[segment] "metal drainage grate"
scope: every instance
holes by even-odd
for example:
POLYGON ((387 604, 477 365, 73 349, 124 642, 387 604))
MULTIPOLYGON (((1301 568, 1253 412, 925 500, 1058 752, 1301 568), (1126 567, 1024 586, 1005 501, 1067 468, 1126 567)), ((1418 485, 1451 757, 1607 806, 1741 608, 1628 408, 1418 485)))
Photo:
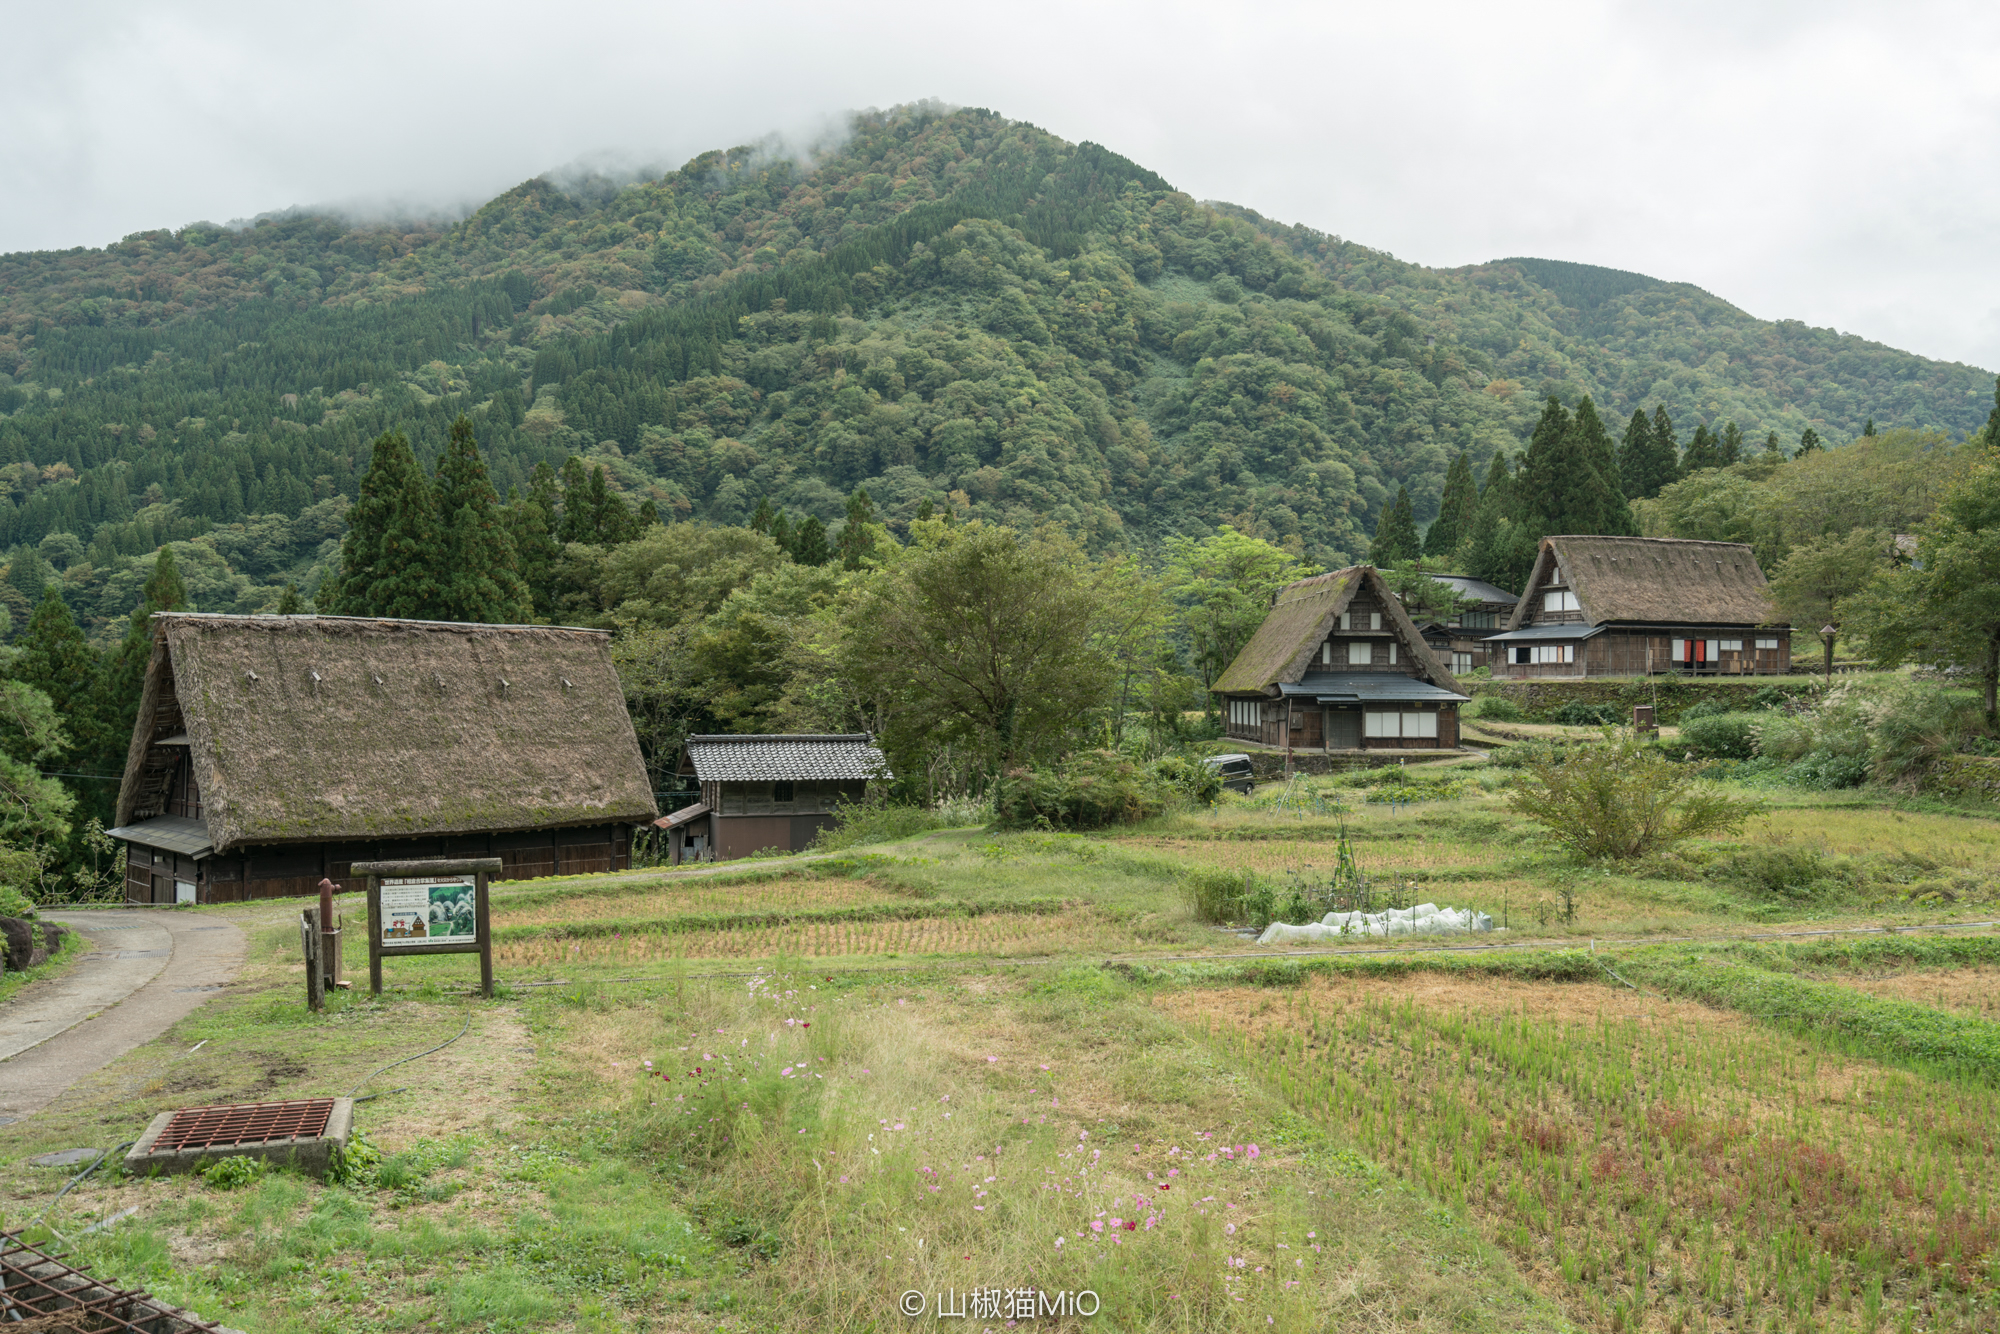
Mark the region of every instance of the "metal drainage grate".
POLYGON ((164 1303, 142 1289, 117 1289, 101 1283, 85 1271, 66 1265, 54 1256, 19 1241, 17 1233, 0 1233, 0 1328, 24 1327, 68 1334, 118 1334, 122 1331, 147 1334, 192 1334, 196 1331, 220 1331, 222 1327, 164 1303))
POLYGON ((160 1136, 150 1146, 150 1152, 161 1152, 244 1144, 258 1144, 319 1137, 324 1133, 336 1101, 329 1098, 266 1103, 188 1108, 176 1112, 160 1136))

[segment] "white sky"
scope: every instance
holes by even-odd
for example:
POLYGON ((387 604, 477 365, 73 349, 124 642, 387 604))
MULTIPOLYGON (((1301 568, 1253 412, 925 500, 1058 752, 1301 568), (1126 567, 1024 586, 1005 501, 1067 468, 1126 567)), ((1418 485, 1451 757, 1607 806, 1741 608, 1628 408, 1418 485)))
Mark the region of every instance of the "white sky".
POLYGON ((267 0, 74 0, 59 6, 0 0, 0 251, 102 244, 134 231, 319 203, 433 207, 478 202, 535 174, 588 156, 673 166, 702 149, 824 128, 846 109, 930 98, 981 106, 1123 152, 1198 197, 1225 199, 1440 267, 1520 254, 1593 262, 1696 283, 1759 316, 1828 325, 1937 357, 2000 366, 2000 5, 1921 3, 1360 4, 1006 3, 969 6, 861 1, 740 5, 573 0, 565 5, 449 0, 276 5, 267 0))

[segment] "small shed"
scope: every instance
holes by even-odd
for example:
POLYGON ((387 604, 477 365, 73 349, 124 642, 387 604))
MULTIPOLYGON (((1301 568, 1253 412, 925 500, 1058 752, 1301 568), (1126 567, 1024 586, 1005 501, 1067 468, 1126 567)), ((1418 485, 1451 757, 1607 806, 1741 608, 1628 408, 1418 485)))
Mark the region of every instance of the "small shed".
POLYGON ((697 781, 701 799, 654 822, 666 833, 669 861, 726 860, 769 849, 798 851, 810 845, 820 830, 834 825, 840 803, 866 800, 870 782, 894 777, 869 733, 855 734, 692 735, 684 748, 677 775, 697 781))
POLYGON ((348 889, 352 861, 499 856, 504 879, 613 870, 628 866, 631 830, 654 820, 657 810, 604 631, 346 617, 158 613, 152 619, 153 644, 111 835, 127 842, 126 898, 133 903, 215 902, 314 893, 322 876, 348 889))

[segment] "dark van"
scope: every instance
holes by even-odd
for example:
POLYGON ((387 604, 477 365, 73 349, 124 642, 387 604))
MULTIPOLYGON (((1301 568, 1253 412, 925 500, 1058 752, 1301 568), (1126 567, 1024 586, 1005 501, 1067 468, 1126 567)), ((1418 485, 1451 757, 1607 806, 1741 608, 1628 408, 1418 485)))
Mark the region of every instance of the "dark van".
POLYGON ((1254 785, 1254 772, 1250 757, 1245 754, 1223 754, 1206 758, 1203 763, 1212 771, 1218 773, 1225 788, 1246 795, 1250 794, 1254 785))

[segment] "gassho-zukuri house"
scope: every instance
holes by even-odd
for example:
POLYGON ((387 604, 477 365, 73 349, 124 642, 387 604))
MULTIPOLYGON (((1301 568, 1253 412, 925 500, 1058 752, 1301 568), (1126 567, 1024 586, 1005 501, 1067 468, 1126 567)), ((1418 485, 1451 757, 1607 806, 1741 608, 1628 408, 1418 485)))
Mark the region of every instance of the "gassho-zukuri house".
POLYGON ((215 902, 313 893, 323 876, 348 889, 348 866, 357 860, 498 856, 507 879, 627 868, 632 830, 658 814, 604 631, 343 617, 159 613, 152 618, 153 645, 111 835, 127 843, 126 899, 135 903, 215 902))
POLYGON ((1486 639, 1494 678, 1570 678, 1684 673, 1697 675, 1780 674, 1791 671, 1791 627, 1773 623, 1766 579, 1749 545, 1695 540, 1592 536, 1544 537, 1527 588, 1503 631, 1486 639))
POLYGON ((1357 566, 1301 580, 1279 590, 1264 622, 1212 688, 1222 699, 1227 736, 1280 749, 1327 751, 1374 750, 1456 750, 1459 745, 1458 708, 1468 700, 1374 567, 1357 566))
POLYGON ((666 832, 669 862, 731 859, 768 849, 795 851, 809 847, 820 830, 835 825, 839 805, 864 801, 871 781, 893 779, 890 768, 869 734, 709 734, 688 737, 677 773, 698 782, 701 800, 656 820, 656 826, 666 832))

